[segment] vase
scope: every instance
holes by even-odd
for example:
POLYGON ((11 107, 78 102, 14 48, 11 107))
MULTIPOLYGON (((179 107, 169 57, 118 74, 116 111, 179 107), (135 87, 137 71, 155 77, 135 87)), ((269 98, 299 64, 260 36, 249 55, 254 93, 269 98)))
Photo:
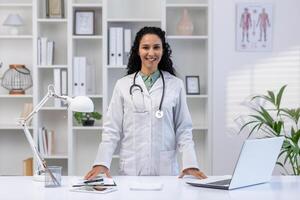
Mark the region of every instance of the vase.
POLYGON ((191 35, 193 34, 194 26, 190 17, 187 9, 183 9, 182 15, 177 25, 177 34, 180 35, 191 35))

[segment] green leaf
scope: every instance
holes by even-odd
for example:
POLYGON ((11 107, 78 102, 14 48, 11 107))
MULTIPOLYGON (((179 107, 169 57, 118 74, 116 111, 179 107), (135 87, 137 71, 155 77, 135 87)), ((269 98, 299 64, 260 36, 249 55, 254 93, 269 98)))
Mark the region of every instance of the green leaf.
POLYGON ((275 101, 275 97, 274 92, 270 91, 267 91, 271 100, 271 101, 274 105, 276 102, 275 101))
POLYGON ((282 96, 285 89, 287 85, 285 85, 282 87, 281 88, 278 94, 277 93, 276 102, 277 109, 281 108, 280 107, 282 96))

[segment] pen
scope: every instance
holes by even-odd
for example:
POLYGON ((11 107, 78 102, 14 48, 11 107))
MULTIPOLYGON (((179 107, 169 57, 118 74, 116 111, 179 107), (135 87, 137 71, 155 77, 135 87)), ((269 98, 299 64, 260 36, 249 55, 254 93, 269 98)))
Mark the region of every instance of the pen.
POLYGON ((103 178, 99 178, 101 179, 88 180, 83 182, 83 183, 88 184, 88 183, 101 182, 103 181, 103 178))

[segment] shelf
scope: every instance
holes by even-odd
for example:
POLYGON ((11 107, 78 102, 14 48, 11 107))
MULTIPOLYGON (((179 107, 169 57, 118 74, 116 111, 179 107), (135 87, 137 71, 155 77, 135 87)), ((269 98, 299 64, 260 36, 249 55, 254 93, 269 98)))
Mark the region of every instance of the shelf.
MULTIPOLYGON (((9 124, 3 125, 5 124, 1 125, 3 124, 0 125, 0 130, 23 130, 23 129, 20 125, 16 124, 9 124)), ((33 127, 31 126, 27 127, 30 129, 33 129, 33 127)))
POLYGON ((68 159, 68 156, 66 155, 46 155, 42 157, 45 159, 68 159))
POLYGON ((207 99, 208 97, 208 95, 187 95, 187 98, 202 98, 207 99))
POLYGON ((208 36, 206 35, 200 36, 202 35, 195 35, 187 36, 183 36, 171 35, 166 37, 168 38, 166 39, 192 39, 207 40, 208 38, 208 36))
POLYGON ((128 67, 126 65, 120 66, 111 66, 107 65, 106 67, 109 69, 125 69, 128 67))
POLYGON ((106 22, 161 22, 161 19, 157 19, 141 18, 110 18, 106 20, 108 21, 106 22))
POLYGON ((66 65, 38 65, 37 68, 42 69, 49 69, 64 68, 68 68, 68 66, 66 65))
POLYGON ((31 35, 0 35, 0 39, 33 39, 33 36, 31 35))
POLYGON ((67 107, 43 107, 39 110, 48 110, 53 111, 60 110, 58 111, 63 110, 67 110, 67 107))
POLYGON ((72 7, 77 8, 102 8, 102 4, 98 3, 84 3, 86 4, 80 3, 74 3, 73 2, 72 7))
POLYGON ((93 95, 88 95, 90 94, 86 95, 91 98, 103 98, 103 95, 95 95, 97 94, 93 95))
POLYGON ((79 39, 103 39, 103 36, 101 35, 89 35, 85 36, 79 35, 81 36, 77 35, 73 35, 72 38, 76 40, 79 39))
POLYGON ((63 23, 67 22, 67 19, 65 18, 41 18, 37 19, 37 22, 46 23, 63 23))
POLYGON ((191 4, 185 3, 187 4, 183 3, 179 3, 181 4, 173 3, 175 4, 169 3, 171 4, 166 4, 166 7, 169 8, 208 8, 208 4, 204 3, 189 3, 191 4))
POLYGON ((0 7, 32 7, 32 4, 30 3, 0 3, 0 7))
POLYGON ((33 98, 33 95, 12 95, 6 94, 8 95, 0 95, 0 98, 9 98, 14 99, 17 98, 15 99, 28 98, 33 98))
POLYGON ((103 130, 103 127, 101 126, 89 126, 91 127, 85 126, 73 126, 73 130, 84 130, 88 131, 89 130, 103 130))

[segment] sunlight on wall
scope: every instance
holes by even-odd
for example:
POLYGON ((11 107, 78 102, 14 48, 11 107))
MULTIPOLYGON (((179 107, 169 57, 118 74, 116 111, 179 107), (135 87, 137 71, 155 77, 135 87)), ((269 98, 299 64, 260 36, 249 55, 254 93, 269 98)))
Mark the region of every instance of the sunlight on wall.
POLYGON ((282 106, 295 107, 299 107, 300 103, 300 47, 296 47, 287 51, 279 53, 269 58, 261 60, 254 64, 250 64, 239 68, 229 72, 227 77, 226 98, 226 119, 227 135, 236 134, 239 129, 241 124, 241 120, 240 116, 249 114, 249 110, 245 105, 247 101, 252 96, 256 94, 266 94, 267 90, 271 90, 277 93, 280 87, 286 84, 288 85, 282 100, 282 106))

